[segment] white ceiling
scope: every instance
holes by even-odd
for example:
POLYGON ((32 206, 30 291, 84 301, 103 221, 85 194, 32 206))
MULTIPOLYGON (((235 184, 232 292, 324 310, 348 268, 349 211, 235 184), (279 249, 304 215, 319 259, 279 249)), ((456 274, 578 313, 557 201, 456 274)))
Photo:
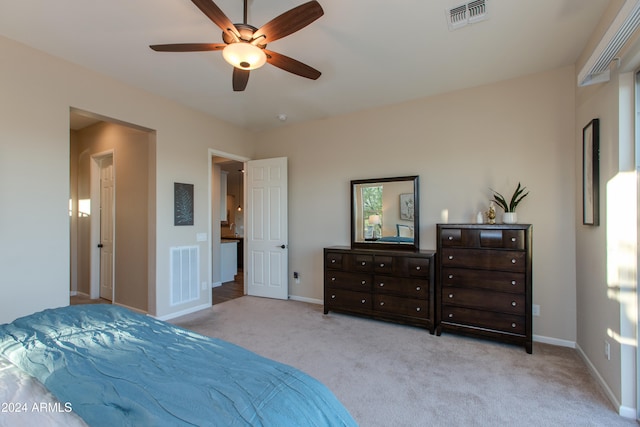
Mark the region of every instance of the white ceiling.
MULTIPOLYGON (((489 19, 450 32, 445 17, 446 8, 465 2, 457 0, 319 0, 325 12, 324 16, 298 32, 269 44, 269 49, 296 59, 322 71, 322 76, 316 82, 288 73, 268 64, 252 72, 245 92, 233 92, 231 86, 232 67, 224 61, 220 52, 176 53, 157 53, 148 48, 150 44, 194 42, 221 42, 221 31, 189 0, 119 0, 99 1, 77 0, 0 0, 0 34, 51 54, 254 131, 362 110, 548 70, 575 63, 610 0, 487 0, 489 19), (286 123, 277 118, 280 114, 287 114, 286 123)), ((300 4, 306 0, 249 0, 248 23, 258 27, 280 14, 300 4)), ((233 22, 242 22, 243 0, 214 0, 233 22)))

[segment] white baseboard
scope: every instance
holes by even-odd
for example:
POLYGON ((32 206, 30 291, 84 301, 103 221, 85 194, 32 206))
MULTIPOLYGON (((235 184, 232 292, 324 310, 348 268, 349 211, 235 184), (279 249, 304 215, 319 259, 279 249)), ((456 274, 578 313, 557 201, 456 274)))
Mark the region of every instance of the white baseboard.
POLYGON ((212 282, 211 287, 213 288, 217 287, 222 286, 222 282, 212 282))
POLYGON ((571 348, 576 348, 576 343, 573 341, 564 340, 551 337, 542 336, 538 335, 533 335, 533 341, 552 345, 571 348))
POLYGON ((636 419, 636 409, 623 406, 621 404, 617 399, 615 395, 604 379, 597 370, 580 346, 576 344, 576 349, 579 355, 587 366, 590 372, 602 388, 602 389, 606 396, 618 411, 619 415, 626 418, 636 419))
POLYGON ((309 303, 320 305, 323 305, 323 300, 316 299, 303 297, 293 295, 289 295, 289 299, 291 300, 309 303))
POLYGON ((175 318, 189 314, 206 309, 212 307, 210 303, 202 304, 203 305, 196 306, 177 312, 172 313, 162 316, 152 316, 160 320, 166 321, 175 318))

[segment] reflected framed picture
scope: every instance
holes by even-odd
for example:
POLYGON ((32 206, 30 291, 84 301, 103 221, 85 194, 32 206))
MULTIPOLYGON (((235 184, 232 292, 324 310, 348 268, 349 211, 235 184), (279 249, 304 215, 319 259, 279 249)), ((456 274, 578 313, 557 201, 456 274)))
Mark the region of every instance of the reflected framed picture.
POLYGON ((174 225, 176 226, 193 225, 194 223, 194 184, 174 183, 174 225))
POLYGON ((399 199, 400 197, 400 219, 405 220, 414 220, 414 194, 410 193, 400 194, 399 199))
POLYGON ((583 224, 599 226, 599 119, 596 118, 590 121, 583 129, 583 224))

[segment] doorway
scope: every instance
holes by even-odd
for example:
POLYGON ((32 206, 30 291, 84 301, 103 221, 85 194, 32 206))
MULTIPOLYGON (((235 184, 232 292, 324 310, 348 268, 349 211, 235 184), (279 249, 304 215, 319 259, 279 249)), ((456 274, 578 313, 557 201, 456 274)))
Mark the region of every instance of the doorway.
POLYGON ((246 294, 245 279, 245 204, 244 191, 245 187, 244 170, 245 158, 210 150, 210 161, 211 171, 210 175, 211 195, 210 213, 211 223, 211 272, 212 304, 216 304, 240 297, 246 294))

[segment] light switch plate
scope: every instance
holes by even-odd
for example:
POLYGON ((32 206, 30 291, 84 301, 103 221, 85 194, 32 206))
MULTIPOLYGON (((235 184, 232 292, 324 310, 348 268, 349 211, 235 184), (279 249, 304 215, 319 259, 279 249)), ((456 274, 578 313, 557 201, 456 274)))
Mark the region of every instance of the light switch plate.
POLYGON ((203 241, 207 241, 207 234, 206 232, 204 233, 197 233, 196 238, 196 240, 200 242, 203 241))

